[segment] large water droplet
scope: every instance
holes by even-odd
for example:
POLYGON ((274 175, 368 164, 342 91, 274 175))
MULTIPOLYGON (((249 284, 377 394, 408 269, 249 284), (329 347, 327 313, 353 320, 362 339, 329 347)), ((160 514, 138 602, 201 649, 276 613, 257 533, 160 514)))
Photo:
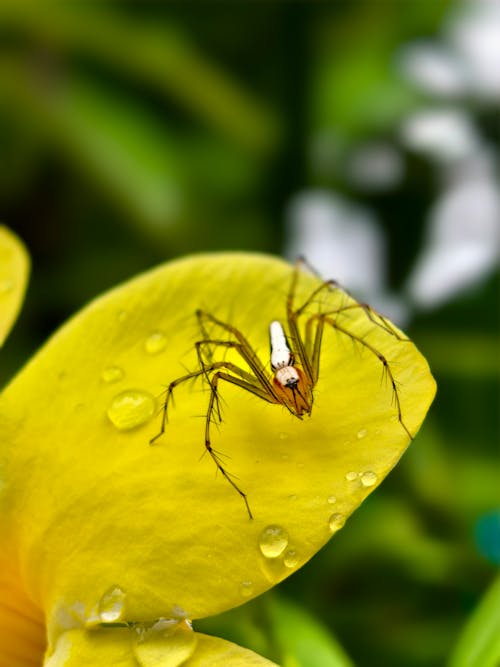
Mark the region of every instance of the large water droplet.
POLYGON ((362 439, 366 436, 368 431, 367 430, 366 428, 361 428, 357 433, 357 437, 358 439, 362 439))
POLYGON ((164 333, 158 330, 151 333, 146 340, 144 346, 145 350, 148 354, 155 355, 161 353, 165 348, 167 343, 167 339, 164 333))
POLYGON ((276 525, 272 525, 265 528, 260 535, 259 546, 261 553, 267 558, 276 558, 280 556, 286 548, 288 544, 288 535, 282 527, 276 525))
POLYGON ((369 487, 373 486, 377 483, 378 479, 378 477, 376 473, 372 471, 368 471, 361 473, 360 478, 361 482, 364 487, 369 487))
POLYGON ((283 559, 284 565, 288 568, 292 568, 296 567, 299 559, 296 549, 290 548, 285 551, 283 559))
POLYGON ((177 621, 170 619, 159 619, 152 627, 141 629, 137 634, 137 639, 132 645, 135 658, 141 667, 157 667, 164 664, 173 665, 183 665, 195 651, 197 640, 197 636, 188 620, 177 621))
POLYGON ((123 617, 125 606, 125 593, 118 587, 114 586, 107 591, 99 601, 98 610, 99 617, 102 623, 111 623, 119 621, 123 617))
POLYGON ((339 513, 335 513, 330 516, 328 523, 330 531, 333 533, 337 531, 343 527, 345 523, 345 516, 339 513))
POLYGON ((145 423, 155 414, 155 400, 153 396, 146 392, 137 390, 127 390, 114 397, 107 411, 108 417, 115 427, 120 430, 129 430, 145 423))
POLYGON ((107 384, 111 384, 119 381, 123 378, 125 374, 122 368, 115 366, 110 366, 103 369, 101 373, 101 380, 107 384))
POLYGON ((241 596, 246 598, 250 597, 253 593, 254 589, 253 583, 250 581, 243 581, 240 585, 239 589, 241 596))

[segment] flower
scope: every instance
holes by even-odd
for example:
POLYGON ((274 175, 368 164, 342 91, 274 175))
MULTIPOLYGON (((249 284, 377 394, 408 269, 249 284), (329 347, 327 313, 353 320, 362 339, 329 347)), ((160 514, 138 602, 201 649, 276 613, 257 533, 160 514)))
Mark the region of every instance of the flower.
MULTIPOLYGON (((204 445, 210 370, 176 386, 164 434, 150 445, 160 428, 166 385, 200 367, 195 344, 200 338, 229 341, 232 334, 208 321, 203 332, 194 313, 200 308, 241 331, 268 369, 268 324, 276 318, 286 326, 286 302, 292 271, 289 264, 272 257, 242 253, 195 255, 156 268, 96 299, 62 327, 6 388, 0 398, 2 575, 0 586, 0 665, 144 665, 271 665, 267 660, 227 642, 192 631, 190 621, 233 608, 278 583, 314 555, 397 462, 418 429, 433 398, 435 385, 423 356, 395 328, 362 307, 337 310, 352 303, 343 292, 324 288, 312 300, 308 317, 314 328, 317 313, 337 309, 336 319, 326 326, 321 343, 320 368, 312 414, 301 419, 232 383, 220 380, 217 393, 222 422, 211 430, 213 444, 231 477, 246 492, 254 519, 250 519, 238 492, 219 474, 204 445)), ((200 355, 231 376, 230 362, 252 375, 235 348, 213 342, 200 355)), ((301 305, 320 284, 316 276, 300 273, 295 296, 301 305)), ((13 245, 12 237, 4 234, 0 242, 13 245)), ((20 276, 13 262, 12 281, 20 276)))

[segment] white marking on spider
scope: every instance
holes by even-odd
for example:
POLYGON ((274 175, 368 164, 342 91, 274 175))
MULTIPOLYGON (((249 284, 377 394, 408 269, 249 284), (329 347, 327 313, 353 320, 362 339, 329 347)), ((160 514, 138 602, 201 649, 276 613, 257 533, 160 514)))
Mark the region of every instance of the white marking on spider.
POLYGON ((272 369, 275 374, 275 379, 284 387, 292 388, 298 384, 300 379, 298 371, 294 366, 294 358, 288 346, 283 327, 278 321, 273 321, 270 325, 271 364, 272 369))

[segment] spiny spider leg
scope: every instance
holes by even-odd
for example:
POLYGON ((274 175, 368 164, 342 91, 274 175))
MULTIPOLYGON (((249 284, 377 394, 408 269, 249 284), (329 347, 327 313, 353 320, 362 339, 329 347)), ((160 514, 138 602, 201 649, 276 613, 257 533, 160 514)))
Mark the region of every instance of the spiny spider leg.
MULTIPOLYGON (((170 383, 166 391, 166 396, 162 408, 162 417, 160 429, 158 433, 149 440, 150 446, 165 433, 168 417, 168 407, 171 400, 173 400, 173 390, 179 385, 189 380, 222 368, 241 376, 243 380, 247 374, 234 364, 224 361, 219 362, 215 362, 208 366, 180 377, 170 383)), ((254 385, 252 392, 260 396, 260 391, 263 391, 258 387, 254 385)), ((246 381, 250 384, 249 380, 246 381)))
POLYGON ((340 307, 324 313, 326 315, 334 315, 347 312, 347 311, 359 308, 363 310, 366 316, 372 323, 380 328, 387 333, 393 336, 402 342, 409 342, 409 339, 402 337, 384 316, 372 308, 369 304, 361 302, 355 302, 340 307))
MULTIPOLYGON (((315 338, 313 358, 319 356, 321 345, 321 339, 325 322, 331 326, 331 327, 350 338, 354 343, 359 344, 364 348, 371 352, 382 364, 384 374, 388 377, 391 386, 393 399, 397 411, 398 421, 411 440, 413 440, 413 436, 406 425, 403 420, 401 402, 397 383, 387 358, 377 349, 363 338, 352 333, 339 324, 328 314, 317 314, 310 317, 308 323, 312 320, 318 320, 315 338)), ((319 360, 314 363, 319 363, 319 360)))
POLYGON ((210 379, 211 391, 207 412, 205 428, 205 446, 210 455, 215 463, 217 468, 223 476, 231 485, 243 499, 250 519, 254 519, 248 502, 247 495, 238 485, 223 466, 219 457, 212 447, 210 435, 210 426, 212 422, 212 414, 214 410, 214 405, 217 399, 218 391, 218 381, 223 380, 236 385, 256 395, 270 403, 274 403, 276 401, 259 387, 243 379, 231 375, 222 371, 216 371, 210 379))
MULTIPOLYGON (((212 386, 208 374, 211 369, 204 364, 201 350, 205 345, 209 346, 211 345, 235 349, 248 364, 255 374, 255 376, 248 372, 233 365, 228 363, 226 367, 228 369, 232 366, 231 370, 238 368, 238 375, 257 390, 258 386, 255 381, 256 379, 261 381, 261 377, 258 373, 259 369, 257 369, 251 364, 252 359, 246 352, 245 346, 241 342, 212 339, 204 339, 206 340, 196 342, 195 345, 199 362, 201 367, 206 369, 205 375, 208 383, 212 386)), ((264 376, 266 383, 261 382, 263 388, 259 388, 259 393, 256 391, 252 392, 270 401, 271 403, 280 401, 267 377, 264 376), (268 399, 270 393, 274 400, 268 399)), ((218 394, 215 399, 215 407, 219 422, 221 421, 221 414, 218 394)))
MULTIPOLYGON (((223 330, 233 335, 237 341, 227 341, 228 347, 232 347, 237 350, 242 358, 246 362, 261 384, 265 389, 279 400, 269 379, 268 374, 265 369, 259 358, 248 341, 237 328, 218 319, 209 313, 204 311, 198 310, 197 315, 199 319, 203 317, 220 327, 223 330)), ((226 341, 220 341, 219 344, 226 344, 226 341)))
MULTIPOLYGON (((364 302, 358 302, 337 280, 328 280, 323 282, 308 298, 301 307, 295 310, 296 315, 300 316, 318 294, 325 289, 330 291, 337 290, 355 302, 345 305, 341 305, 337 308, 325 314, 335 314, 353 309, 360 308, 364 311, 368 319, 374 324, 403 342, 410 339, 401 337, 388 320, 380 313, 375 310, 368 304, 364 302)), ((295 264, 290 292, 294 291, 298 278, 298 274, 300 266, 304 266, 321 280, 321 277, 307 261, 304 257, 299 257, 295 264)))

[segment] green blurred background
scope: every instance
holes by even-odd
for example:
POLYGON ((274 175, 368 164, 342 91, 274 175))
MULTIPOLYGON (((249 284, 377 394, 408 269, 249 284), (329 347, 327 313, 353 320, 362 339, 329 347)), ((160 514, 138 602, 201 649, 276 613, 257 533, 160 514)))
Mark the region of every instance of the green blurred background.
POLYGON ((26 241, 34 264, 25 308, 3 353, 0 381, 4 384, 55 329, 94 295, 160 262, 192 252, 235 248, 292 256, 301 252, 328 277, 340 279, 361 298, 368 298, 404 326, 428 358, 438 382, 438 396, 426 424, 398 467, 323 551, 275 591, 235 611, 196 626, 247 645, 289 667, 324 667, 349 664, 380 666, 487 665, 466 657, 475 636, 456 648, 464 626, 497 571, 500 555, 498 440, 498 264, 500 241, 500 209, 498 184, 500 84, 500 7, 496 0, 472 2, 392 1, 300 2, 58 2, 32 3, 4 0, 0 6, 0 218, 26 241))

